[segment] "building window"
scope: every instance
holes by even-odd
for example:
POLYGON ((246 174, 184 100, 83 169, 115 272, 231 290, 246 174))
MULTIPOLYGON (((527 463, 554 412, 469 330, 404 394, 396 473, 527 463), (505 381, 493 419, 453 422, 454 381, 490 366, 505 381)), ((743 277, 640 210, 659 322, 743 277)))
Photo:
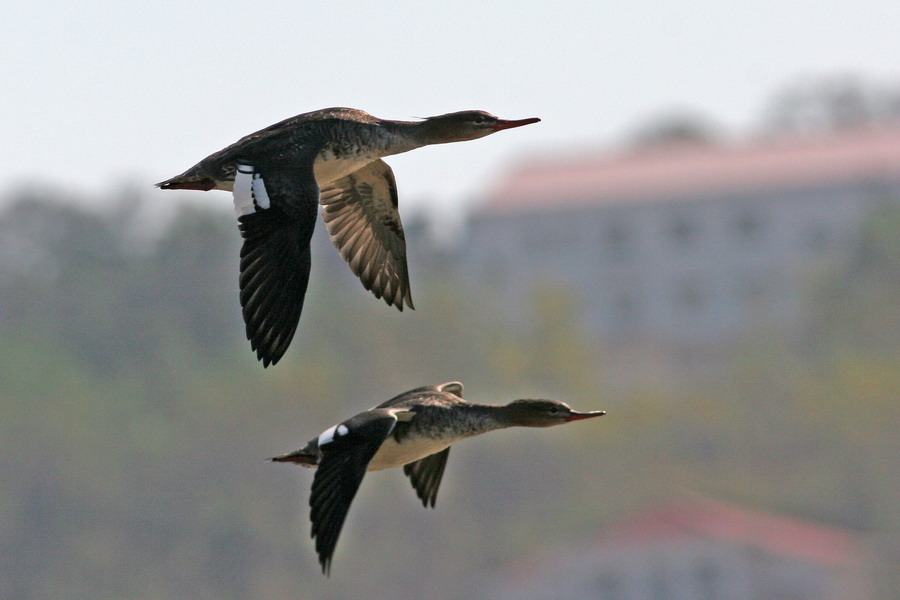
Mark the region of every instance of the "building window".
POLYGON ((529 250, 537 253, 544 258, 558 255, 561 249, 571 247, 573 242, 578 240, 569 225, 561 221, 551 222, 537 222, 532 226, 532 230, 528 239, 527 246, 529 250))
POLYGON ((497 258, 492 256, 490 259, 486 260, 483 272, 486 275, 485 280, 487 284, 494 288, 501 288, 506 286, 506 279, 507 269, 497 258))
POLYGON ((662 569, 657 569, 651 576, 649 581, 652 600, 670 600, 671 596, 668 582, 662 569))
POLYGON ((811 253, 816 253, 826 251, 831 246, 832 240, 832 235, 828 228, 821 224, 809 226, 804 233, 804 239, 802 243, 805 250, 811 253))
POLYGON ((697 584, 698 596, 699 600, 716 600, 721 597, 719 593, 720 581, 720 575, 719 571, 715 566, 708 564, 704 564, 697 568, 695 574, 697 584))
POLYGON ((689 247, 696 240, 697 234, 697 227, 691 220, 684 216, 680 215, 673 218, 669 226, 669 236, 675 246, 680 248, 689 247))
POLYGON ((603 231, 601 242, 606 254, 613 258, 625 258, 629 256, 631 252, 631 247, 628 233, 621 223, 609 223, 603 231))
POLYGON ((622 593, 622 588, 620 579, 612 575, 604 575, 597 579, 596 585, 597 597, 600 600, 620 600, 624 597, 622 593))
POLYGON ((689 280, 685 280, 678 283, 675 290, 674 303, 681 313, 695 313, 699 312, 703 304, 703 300, 702 287, 695 281, 689 280))
POLYGON ((753 240, 757 238, 760 232, 762 224, 760 218, 755 212, 748 210, 743 210, 738 216, 735 222, 735 230, 740 238, 746 240, 753 240))
POLYGON ((739 280, 737 294, 740 301, 747 307, 754 307, 759 305, 765 301, 769 287, 769 279, 761 275, 747 275, 739 280))
POLYGON ((634 296, 626 292, 621 292, 615 296, 612 307, 613 325, 618 329, 625 329, 633 325, 637 317, 637 303, 634 296))

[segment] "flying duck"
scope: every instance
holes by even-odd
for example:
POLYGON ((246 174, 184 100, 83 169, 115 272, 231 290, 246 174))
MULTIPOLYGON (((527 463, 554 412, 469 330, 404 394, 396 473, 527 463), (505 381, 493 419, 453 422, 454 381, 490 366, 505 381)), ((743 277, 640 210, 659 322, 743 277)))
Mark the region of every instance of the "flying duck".
POLYGON ((522 399, 503 405, 473 404, 462 399, 463 386, 459 381, 447 383, 413 389, 327 429, 300 449, 271 459, 316 468, 309 502, 313 539, 323 573, 329 574, 335 546, 352 501, 366 472, 402 466, 424 507, 434 506, 451 445, 465 438, 512 426, 547 427, 605 415, 604 411, 578 412, 558 400, 522 399))
POLYGON ((379 119, 359 109, 329 108, 295 116, 251 134, 207 157, 183 173, 155 185, 161 189, 220 190, 232 191, 243 242, 240 261, 240 298, 247 337, 264 367, 279 362, 296 331, 307 288, 310 269, 310 243, 320 202, 331 240, 366 289, 402 311, 405 305, 414 309, 409 284, 404 234, 398 209, 397 187, 391 168, 380 158, 429 145, 476 139, 504 130, 537 122, 541 119, 504 120, 482 111, 455 112, 414 122, 379 119))

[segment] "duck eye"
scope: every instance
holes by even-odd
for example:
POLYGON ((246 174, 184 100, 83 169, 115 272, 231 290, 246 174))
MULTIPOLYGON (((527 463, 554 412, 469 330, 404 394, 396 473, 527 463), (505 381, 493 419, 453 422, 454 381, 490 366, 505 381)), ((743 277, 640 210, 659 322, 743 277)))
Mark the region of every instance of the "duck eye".
POLYGON ((474 123, 478 125, 483 124, 485 121, 485 117, 481 115, 476 115, 473 120, 474 123))
POLYGON ((552 406, 549 410, 550 413, 553 414, 557 414, 559 411, 559 407, 555 406, 552 406))

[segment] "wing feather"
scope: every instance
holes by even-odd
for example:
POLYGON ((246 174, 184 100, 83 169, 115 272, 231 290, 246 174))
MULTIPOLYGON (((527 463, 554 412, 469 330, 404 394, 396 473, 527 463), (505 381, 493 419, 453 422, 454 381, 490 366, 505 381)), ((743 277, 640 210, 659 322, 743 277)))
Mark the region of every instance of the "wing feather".
POLYGON ((403 468, 404 472, 409 478, 419 498, 425 507, 434 507, 438 490, 441 482, 449 453, 449 447, 441 451, 407 464, 403 468))
POLYGON ((353 273, 359 277, 365 288, 372 291, 375 296, 402 310, 405 305, 413 308, 409 283, 405 239, 398 209, 396 184, 390 167, 383 160, 377 160, 332 183, 322 191, 320 201, 324 208, 323 217, 333 243, 347 262, 353 273))
POLYGON ((310 269, 310 241, 315 225, 318 200, 318 191, 312 171, 314 153, 303 160, 286 165, 281 163, 265 162, 248 165, 253 171, 254 180, 269 198, 269 208, 254 207, 254 211, 238 217, 240 231, 244 239, 240 262, 240 298, 247 336, 252 348, 266 367, 279 361, 290 344, 297 328, 307 289, 310 269))
POLYGON ((328 443, 320 447, 322 454, 314 479, 309 502, 312 525, 311 535, 315 540, 315 546, 323 572, 328 575, 337 542, 351 504, 372 458, 396 425, 397 420, 392 411, 384 410, 374 417, 371 412, 360 415, 343 423, 350 433, 341 437, 336 436, 328 443))

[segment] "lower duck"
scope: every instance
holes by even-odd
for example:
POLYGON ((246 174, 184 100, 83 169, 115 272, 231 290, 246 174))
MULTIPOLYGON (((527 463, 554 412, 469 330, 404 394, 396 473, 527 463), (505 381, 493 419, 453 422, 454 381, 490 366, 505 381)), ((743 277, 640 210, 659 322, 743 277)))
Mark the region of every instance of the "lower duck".
POLYGON ((402 466, 424 506, 434 506, 451 445, 460 440, 494 430, 515 426, 547 427, 605 415, 604 411, 577 412, 561 401, 540 399, 517 400, 505 405, 473 404, 462 399, 463 385, 457 381, 442 384, 413 389, 327 429, 300 449, 271 459, 276 462, 289 462, 316 469, 310 498, 312 534, 323 573, 329 574, 335 547, 351 503, 366 472, 402 466))

